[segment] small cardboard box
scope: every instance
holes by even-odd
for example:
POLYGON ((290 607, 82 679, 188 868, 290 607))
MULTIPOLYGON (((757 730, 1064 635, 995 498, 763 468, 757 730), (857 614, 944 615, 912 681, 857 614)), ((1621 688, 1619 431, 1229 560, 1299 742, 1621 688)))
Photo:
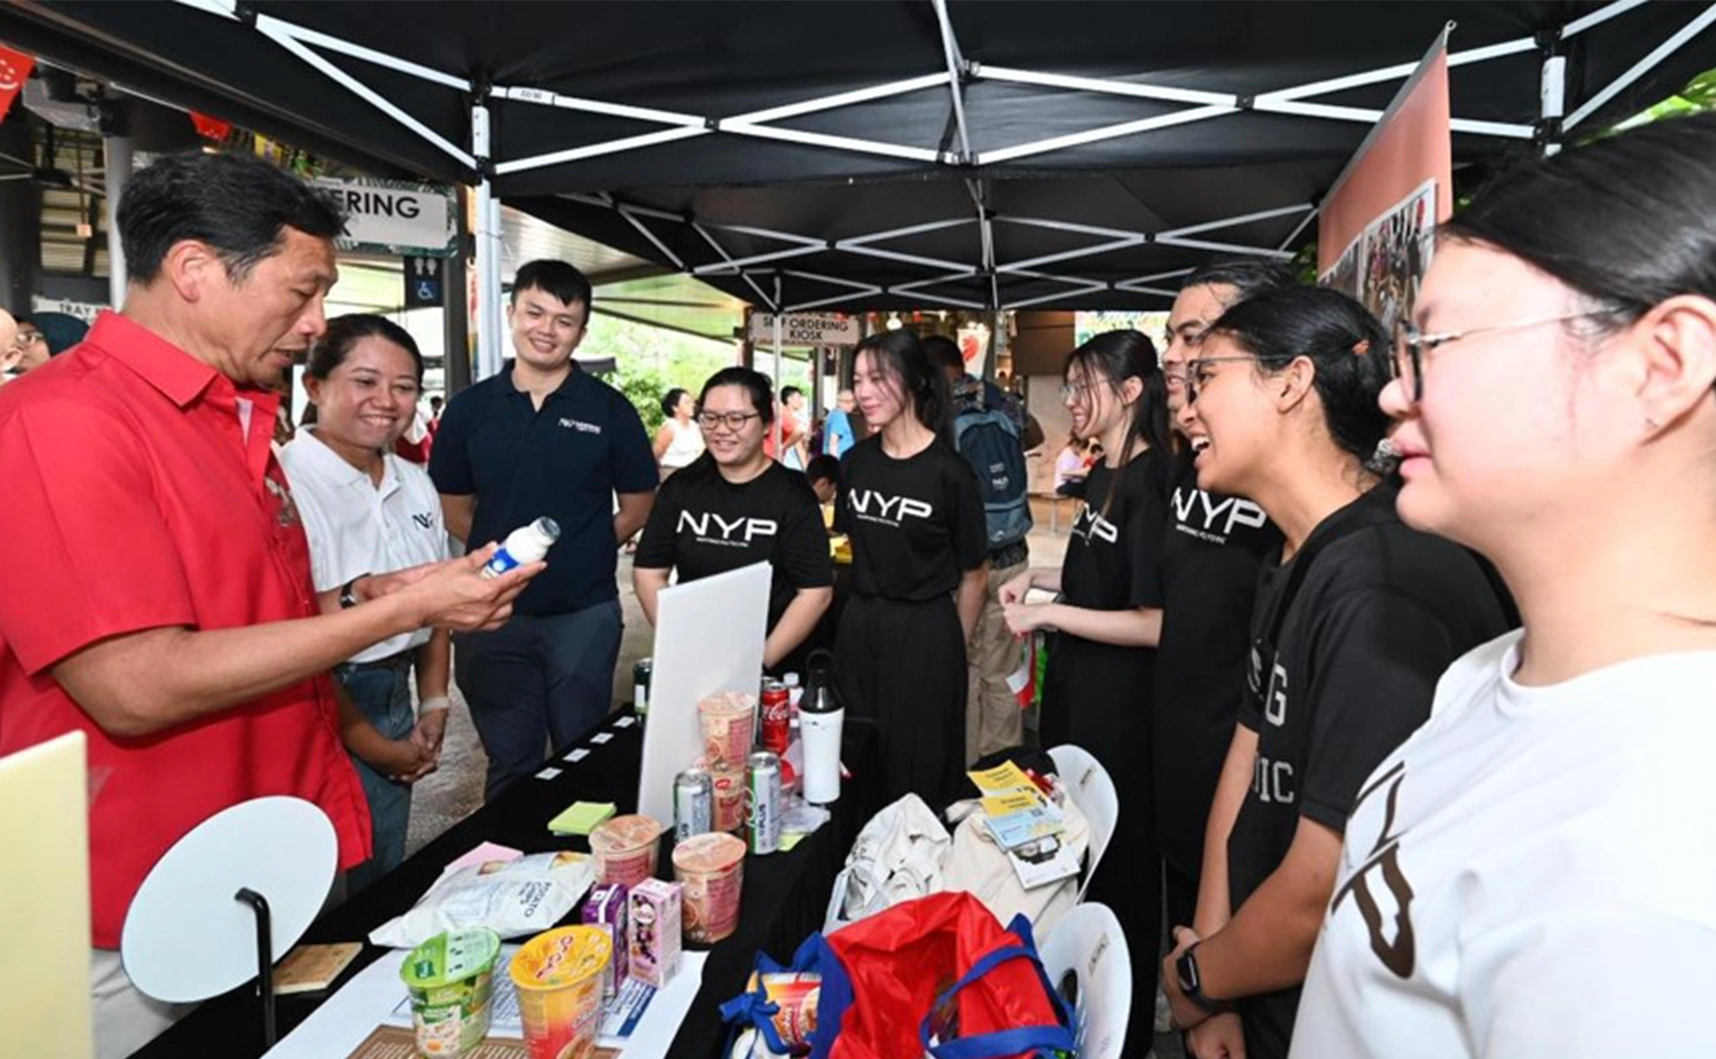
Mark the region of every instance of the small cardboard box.
POLYGON ((629 966, 630 976, 659 989, 678 971, 681 957, 682 889, 680 884, 648 879, 631 888, 627 897, 629 966))
POLYGON ((591 890, 581 909, 581 923, 608 928, 613 945, 613 957, 604 978, 604 998, 611 998, 617 993, 628 972, 627 887, 620 884, 600 884, 591 890))

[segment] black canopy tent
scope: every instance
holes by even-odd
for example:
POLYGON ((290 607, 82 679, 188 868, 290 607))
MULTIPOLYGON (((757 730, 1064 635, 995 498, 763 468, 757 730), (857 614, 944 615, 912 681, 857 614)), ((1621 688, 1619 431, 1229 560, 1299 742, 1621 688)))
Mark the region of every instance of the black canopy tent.
POLYGON ((480 305, 498 304, 497 199, 770 308, 1143 307, 1163 304, 1181 273, 1213 255, 1286 256, 1312 234, 1316 203, 1427 46, 1450 20, 1456 161, 1479 161, 1579 136, 1664 97, 1716 60, 1716 4, 1667 2, 1140 3, 1013 3, 994 0, 829 0, 815 3, 663 2, 316 3, 201 0, 119 3, 5 0, 0 6, 0 40, 113 81, 129 90, 224 117, 383 174, 401 172, 478 185, 480 305))

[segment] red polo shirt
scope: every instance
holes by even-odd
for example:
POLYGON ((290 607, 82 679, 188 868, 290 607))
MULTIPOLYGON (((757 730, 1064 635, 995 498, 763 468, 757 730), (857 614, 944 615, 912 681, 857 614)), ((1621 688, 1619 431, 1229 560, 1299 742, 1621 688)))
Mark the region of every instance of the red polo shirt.
POLYGON ((338 833, 342 868, 369 856, 369 817, 360 783, 341 745, 331 681, 326 675, 152 736, 127 740, 107 735, 53 680, 49 667, 83 647, 108 637, 171 625, 207 631, 316 615, 306 538, 270 444, 278 399, 269 393, 238 390, 226 377, 123 316, 104 312, 81 345, 0 390, 0 537, 8 555, 0 565, 0 755, 76 730, 88 733, 93 936, 96 947, 117 948, 128 905, 150 869, 175 841, 215 812, 252 797, 286 794, 313 801, 330 816, 338 833))

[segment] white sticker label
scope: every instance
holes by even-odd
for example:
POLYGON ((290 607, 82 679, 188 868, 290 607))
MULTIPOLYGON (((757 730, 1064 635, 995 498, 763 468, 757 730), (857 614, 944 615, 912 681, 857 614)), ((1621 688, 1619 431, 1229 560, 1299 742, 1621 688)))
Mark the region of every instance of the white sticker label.
POLYGON ((614 726, 617 730, 630 727, 636 722, 636 718, 632 716, 627 716, 621 718, 615 722, 614 726))
POLYGON ((585 748, 580 748, 572 751, 562 759, 568 762, 576 762, 581 760, 589 755, 590 751, 585 748))
POLYGON ((591 742, 595 744, 604 744, 608 742, 613 738, 612 733, 606 732, 601 732, 591 737, 591 742))
POLYGON ((561 769, 554 767, 549 767, 542 770, 536 774, 536 778, 543 780, 552 780, 561 774, 561 769))

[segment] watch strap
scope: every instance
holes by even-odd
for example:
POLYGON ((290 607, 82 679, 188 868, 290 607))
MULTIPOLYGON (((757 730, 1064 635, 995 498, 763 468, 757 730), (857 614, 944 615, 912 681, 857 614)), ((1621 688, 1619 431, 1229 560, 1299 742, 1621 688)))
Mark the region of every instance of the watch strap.
POLYGON ((343 609, 348 609, 357 605, 359 601, 355 594, 355 586, 358 581, 371 575, 367 571, 353 578, 342 586, 339 597, 339 606, 343 609))

